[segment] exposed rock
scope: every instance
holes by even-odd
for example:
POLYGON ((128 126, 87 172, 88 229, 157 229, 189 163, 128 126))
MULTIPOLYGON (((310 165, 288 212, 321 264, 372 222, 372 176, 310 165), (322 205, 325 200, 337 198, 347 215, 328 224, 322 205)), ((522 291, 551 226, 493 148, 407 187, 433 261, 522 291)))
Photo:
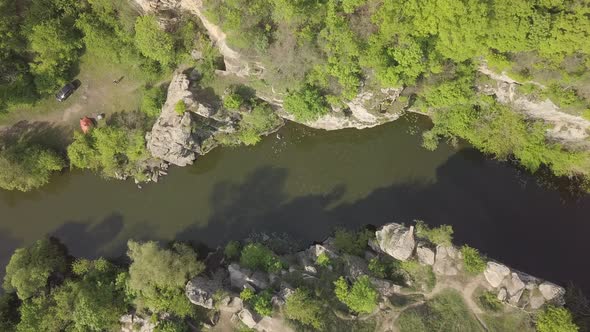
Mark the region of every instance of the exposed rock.
POLYGON ((453 276, 458 274, 459 267, 456 261, 459 259, 459 253, 454 247, 450 246, 442 246, 438 245, 436 249, 435 262, 433 266, 433 271, 438 274, 449 276, 453 276))
POLYGON ((412 226, 408 229, 402 225, 395 223, 391 223, 384 226, 376 232, 376 236, 375 240, 370 242, 371 247, 376 251, 385 253, 398 260, 405 261, 409 259, 412 255, 415 247, 415 241, 413 232, 415 228, 412 226))
POLYGON ((122 324, 121 329, 122 332, 154 332, 156 325, 149 320, 135 315, 130 314, 126 314, 121 317, 119 321, 122 324))
POLYGON ((501 288, 497 295, 497 299, 503 302, 506 301, 508 293, 506 289, 505 288, 501 288))
POLYGON ((269 317, 264 317, 254 326, 254 330, 261 332, 295 332, 290 327, 285 325, 285 321, 277 318, 269 317))
POLYGON ((421 264, 428 265, 434 265, 435 261, 435 255, 434 251, 427 247, 423 245, 418 245, 416 249, 416 255, 418 260, 421 264))
POLYGON ((247 269, 243 269, 237 264, 233 263, 228 266, 228 270, 230 277, 230 282, 232 287, 239 289, 243 289, 248 283, 248 277, 252 272, 247 269))
POLYGON ((546 301, 553 301, 559 303, 557 304, 562 304, 563 302, 563 297, 565 294, 565 289, 559 286, 549 282, 543 282, 543 283, 539 285, 539 290, 546 301))
POLYGON ((360 257, 346 254, 342 257, 344 262, 346 262, 345 267, 345 272, 348 277, 355 279, 361 276, 368 274, 368 265, 366 261, 360 257))
POLYGON ((371 283, 379 293, 381 295, 387 297, 391 296, 396 293, 400 293, 402 288, 402 287, 384 279, 374 278, 370 278, 371 283))
POLYGON ((263 272, 259 271, 256 271, 247 278, 247 281, 254 286, 259 289, 264 289, 268 288, 269 284, 269 279, 267 274, 263 272))
POLYGON ((538 292, 531 292, 530 295, 529 300, 529 304, 531 309, 538 309, 542 307, 545 303, 545 299, 541 293, 537 291, 538 292))
POLYGON ((317 244, 312 246, 305 251, 308 257, 314 261, 322 254, 326 254, 329 258, 333 259, 338 257, 338 256, 332 248, 329 249, 329 248, 323 245, 322 245, 317 244))
POLYGON ((236 313, 242 310, 243 308, 243 301, 238 297, 232 297, 229 301, 225 302, 222 302, 219 307, 219 310, 222 311, 232 313, 236 313))
POLYGON ((500 285, 506 276, 510 274, 510 269, 504 265, 494 262, 488 262, 487 265, 485 272, 484 270, 484 275, 489 284, 496 289, 500 285))
POLYGON ((214 307, 213 295, 219 290, 222 289, 222 285, 220 281, 215 279, 213 280, 204 277, 198 276, 189 281, 186 285, 185 291, 186 295, 191 303, 201 306, 208 309, 213 309, 214 307))
POLYGON ((523 289, 522 289, 513 295, 509 297, 508 302, 510 304, 515 306, 518 305, 519 302, 522 295, 524 291, 524 286, 523 289))
POLYGON ((199 149, 197 138, 193 134, 192 126, 193 122, 190 112, 186 112, 182 115, 176 114, 175 107, 178 102, 182 101, 186 104, 193 104, 192 94, 189 90, 189 81, 185 74, 176 74, 169 85, 167 99, 159 117, 153 126, 151 132, 146 135, 147 148, 153 156, 179 166, 185 166, 193 163, 197 156, 199 149))
POLYGON ((254 318, 254 317, 251 312, 247 309, 242 309, 241 311, 237 313, 237 317, 239 318, 241 322, 249 328, 254 328, 254 327, 257 323, 254 318))
POLYGON ((508 278, 505 278, 504 283, 506 289, 510 295, 511 296, 513 296, 524 289, 525 285, 521 280, 518 274, 513 272, 508 278))

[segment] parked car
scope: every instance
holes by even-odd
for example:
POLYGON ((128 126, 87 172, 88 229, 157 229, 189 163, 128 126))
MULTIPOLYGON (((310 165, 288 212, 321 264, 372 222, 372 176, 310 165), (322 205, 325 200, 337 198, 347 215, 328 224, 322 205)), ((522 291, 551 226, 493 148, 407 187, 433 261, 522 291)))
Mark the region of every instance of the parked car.
POLYGON ((73 83, 68 83, 59 90, 56 94, 56 99, 61 102, 67 99, 76 89, 76 88, 73 83))

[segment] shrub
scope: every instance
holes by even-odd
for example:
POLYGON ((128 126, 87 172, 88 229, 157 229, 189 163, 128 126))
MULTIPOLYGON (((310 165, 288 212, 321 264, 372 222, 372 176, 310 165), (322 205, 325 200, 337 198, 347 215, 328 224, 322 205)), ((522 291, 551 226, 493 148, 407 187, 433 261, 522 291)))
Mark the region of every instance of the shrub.
POLYGON ((359 313, 371 313, 376 308, 378 299, 378 294, 374 287, 367 276, 360 276, 353 284, 351 288, 343 277, 341 277, 334 282, 336 296, 342 303, 346 304, 351 311, 359 313))
POLYGON ((160 113, 166 99, 166 93, 162 88, 158 87, 152 87, 152 88, 144 90, 141 102, 140 109, 141 111, 150 117, 157 117, 160 113))
POLYGON ((224 97, 223 103, 224 107, 230 110, 238 110, 244 102, 244 100, 241 95, 240 95, 236 93, 231 93, 224 97))
POLYGON ((160 27, 155 16, 151 15, 147 15, 138 17, 135 24, 135 43, 139 51, 146 57, 159 62, 163 66, 165 67, 173 63, 175 57, 174 46, 174 42, 171 36, 160 28, 160 27))
POLYGON ((256 269, 274 273, 279 272, 283 268, 283 264, 277 256, 269 249, 263 245, 258 243, 251 243, 244 247, 241 254, 240 260, 240 264, 245 267, 252 269, 256 269))
POLYGON ((241 299, 245 302, 249 301, 255 296, 255 292, 250 288, 244 288, 240 293, 240 299, 241 299))
POLYGON ((419 237, 424 238, 433 243, 438 245, 447 246, 451 246, 452 244, 453 231, 452 226, 448 225, 443 225, 433 228, 431 228, 422 221, 416 221, 416 235, 419 237))
POLYGON ((331 260, 329 256, 324 252, 321 253, 321 254, 317 256, 316 260, 316 264, 319 266, 323 267, 327 267, 331 264, 331 260))
POLYGON ((335 247, 342 252, 354 255, 360 256, 364 254, 364 252, 368 245, 368 241, 375 235, 372 232, 366 229, 358 232, 350 231, 343 229, 337 229, 335 232, 335 236, 334 243, 335 247))
POLYGON ((154 332, 186 332, 191 331, 191 330, 188 324, 183 321, 173 321, 168 320, 161 322, 155 327, 154 332))
POLYGON ((226 245, 224 249, 224 255, 227 259, 231 260, 235 260, 239 258, 240 254, 241 247, 239 242, 237 241, 231 241, 226 244, 226 245))
POLYGON ((285 316, 289 319, 297 321, 304 325, 310 326, 317 330, 321 330, 324 325, 323 320, 323 315, 324 309, 320 301, 312 297, 310 293, 304 289, 298 288, 292 295, 287 298, 284 310, 285 316))
POLYGON ((48 183, 51 174, 64 168, 65 164, 64 160, 57 154, 51 150, 37 146, 28 146, 23 143, 19 143, 0 152, 0 188, 10 190, 29 191, 40 187, 48 183))
POLYGON ((328 106, 326 101, 317 88, 309 85, 307 85, 295 92, 290 93, 284 100, 284 106, 285 110, 294 115, 298 121, 308 122, 313 121, 325 114, 329 112, 328 106))
POLYGON ((257 295, 251 288, 245 288, 240 294, 240 298, 245 302, 249 303, 254 309, 257 313, 263 316, 268 316, 272 315, 272 310, 273 310, 271 301, 272 297, 271 293, 267 291, 264 291, 257 295))
POLYGON ((487 291, 485 291, 477 298, 479 303, 482 308, 489 311, 496 312, 500 311, 503 307, 502 303, 493 292, 487 291))
POLYGON ((368 267, 369 269, 376 277, 381 278, 385 278, 387 275, 387 266, 377 257, 373 257, 369 262, 368 267))
POLYGON ((536 317, 536 327, 538 332, 576 332, 580 329, 573 322, 572 314, 565 308, 552 306, 550 305, 542 312, 536 317))
POLYGON ((482 257, 477 249, 472 248, 466 245, 461 248, 461 252, 463 256, 464 266, 466 271, 470 273, 475 274, 481 273, 485 270, 486 266, 486 261, 482 257))
POLYGON ((179 100, 176 104, 174 109, 177 114, 182 116, 186 111, 186 106, 183 100, 179 100))

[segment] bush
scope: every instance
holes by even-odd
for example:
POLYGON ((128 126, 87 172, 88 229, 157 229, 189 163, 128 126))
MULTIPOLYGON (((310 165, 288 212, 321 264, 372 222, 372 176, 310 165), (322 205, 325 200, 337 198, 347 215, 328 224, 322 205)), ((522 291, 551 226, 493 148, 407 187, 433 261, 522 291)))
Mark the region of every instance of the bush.
POLYGON ((251 288, 246 288, 240 292, 240 298, 245 302, 250 304, 259 315, 264 316, 271 316, 273 310, 271 301, 272 297, 271 293, 267 291, 264 291, 257 295, 251 288))
POLYGON ((179 100, 176 104, 174 109, 177 114, 181 116, 186 112, 186 106, 183 100, 179 100))
POLYGON ((461 248, 461 252, 463 256, 464 266, 466 271, 470 273, 475 274, 481 273, 485 270, 486 266, 486 261, 482 257, 477 249, 472 248, 466 245, 461 248))
POLYGON ((484 309, 488 311, 497 312, 503 309, 503 305, 502 303, 493 292, 487 291, 485 291, 477 298, 480 306, 484 309))
POLYGON ((369 262, 368 267, 369 269, 376 277, 381 278, 385 278, 387 275, 387 266, 377 257, 373 257, 369 262))
POLYGON ((299 288, 298 287, 292 295, 287 298, 284 310, 286 318, 297 321, 304 325, 312 327, 317 330, 320 330, 324 327, 323 318, 324 309, 320 301, 312 297, 310 293, 306 290, 299 288))
POLYGON ((328 104, 317 88, 309 85, 307 85, 295 92, 290 93, 284 100, 284 106, 285 110, 294 115, 298 121, 307 122, 313 121, 325 114, 329 113, 328 104))
POLYGON ((244 100, 241 95, 240 95, 236 93, 231 93, 226 96, 225 97, 223 101, 224 107, 230 110, 237 110, 241 107, 244 102, 244 100))
POLYGON ((552 306, 550 305, 542 312, 536 317, 536 327, 538 332, 576 332, 580 329, 573 322, 572 314, 565 308, 552 306))
POLYGON ((436 283, 436 277, 433 271, 431 266, 427 265, 423 265, 413 260, 403 262, 399 262, 398 266, 409 275, 414 286, 413 287, 419 290, 428 291, 433 289, 436 283))
POLYGON ((438 245, 447 246, 452 246, 453 231, 452 226, 448 225, 443 225, 433 228, 431 228, 422 221, 416 221, 416 235, 421 238, 424 238, 433 243, 438 245))
POLYGON ((365 253, 364 252, 368 245, 368 241, 374 236, 374 233, 366 229, 358 232, 350 231, 343 229, 337 229, 335 232, 335 236, 334 243, 335 247, 342 252, 354 255, 361 256, 365 253))
POLYGON ((162 107, 166 100, 166 94, 165 90, 159 87, 152 87, 152 88, 144 90, 140 106, 140 110, 148 116, 153 118, 158 116, 161 112, 162 107))
POLYGON ((155 327, 154 332, 186 332, 191 331, 190 326, 186 323, 183 321, 171 321, 168 320, 161 322, 155 327))
POLYGON ((316 260, 316 264, 319 266, 324 267, 329 267, 327 266, 331 265, 331 260, 329 256, 324 252, 321 253, 321 254, 317 256, 316 260))
POLYGON ((20 299, 24 300, 36 295, 44 291, 48 285, 48 281, 52 275, 65 273, 66 269, 66 254, 59 245, 47 239, 37 241, 30 246, 17 249, 11 257, 6 269, 6 273, 4 279, 4 289, 9 292, 15 291, 20 299))
POLYGON ((252 243, 245 246, 242 250, 240 261, 240 265, 252 269, 256 269, 268 272, 277 273, 283 268, 283 264, 277 256, 269 249, 263 245, 258 243, 252 243))
POLYGON ((240 299, 244 301, 245 302, 250 301, 256 295, 254 291, 250 288, 244 288, 240 293, 240 299))
POLYGON ((48 183, 52 173, 63 169, 65 165, 64 161, 61 157, 51 150, 34 145, 28 146, 24 143, 19 143, 0 152, 0 188, 10 190, 29 191, 40 187, 48 183))
POLYGON ((351 288, 343 277, 341 277, 334 282, 336 296, 342 303, 346 304, 351 311, 359 313, 371 313, 376 308, 378 299, 378 294, 374 287, 367 276, 360 276, 353 284, 351 288))
POLYGON ((139 51, 146 57, 159 62, 164 67, 165 67, 173 63, 175 58, 174 46, 174 42, 171 36, 160 28, 160 27, 155 16, 151 15, 147 15, 138 17, 135 24, 135 43, 139 51))
POLYGON ((224 249, 224 255, 226 259, 231 260, 237 260, 240 256, 241 246, 239 242, 237 241, 231 241, 226 244, 226 245, 224 249))

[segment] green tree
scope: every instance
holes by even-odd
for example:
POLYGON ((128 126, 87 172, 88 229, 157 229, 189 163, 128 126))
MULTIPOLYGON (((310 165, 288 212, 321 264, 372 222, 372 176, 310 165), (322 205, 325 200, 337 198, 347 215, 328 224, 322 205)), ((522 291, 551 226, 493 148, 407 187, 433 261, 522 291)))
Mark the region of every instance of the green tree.
POLYGON ((171 36, 159 27, 156 17, 152 15, 138 17, 135 24, 135 43, 140 52, 145 56, 160 63, 164 67, 172 64, 175 57, 174 42, 171 36))
POLYGON ((61 246, 48 239, 37 240, 34 244, 27 247, 17 249, 12 256, 6 268, 6 274, 4 278, 4 289, 9 292, 15 291, 20 299, 24 300, 41 293, 47 288, 50 277, 55 274, 63 274, 66 270, 66 255, 61 246))
POLYGON ((240 261, 240 265, 252 269, 256 269, 274 273, 278 272, 283 268, 283 264, 277 255, 271 250, 265 246, 259 243, 250 243, 243 248, 241 254, 240 261))
POLYGON ((309 291, 298 287, 293 294, 287 298, 284 309, 285 316, 289 319, 297 321, 304 325, 310 326, 317 330, 321 330, 324 326, 324 309, 321 301, 313 298, 309 291))
POLYGON ((0 296, 0 330, 3 331, 10 332, 15 331, 18 322, 20 317, 19 316, 18 310, 20 303, 16 294, 12 293, 6 293, 1 295, 0 296))
POLYGON ((139 243, 134 241, 128 241, 128 255, 132 262, 129 268, 128 288, 132 295, 136 295, 139 306, 143 305, 155 312, 170 312, 182 317, 189 315, 192 311, 193 307, 184 294, 184 287, 189 279, 201 273, 204 269, 204 264, 198 260, 195 251, 186 245, 178 243, 174 244, 171 249, 161 249, 156 242, 139 243))
POLYGON ((343 277, 341 277, 334 282, 336 296, 342 303, 346 304, 351 311, 359 313, 371 313, 377 306, 378 294, 374 287, 367 276, 360 276, 353 284, 351 288, 343 277))
POLYGON ((40 187, 48 183, 52 173, 63 169, 65 165, 64 161, 61 157, 51 150, 35 145, 30 145, 26 143, 17 143, 0 152, 0 187, 9 190, 29 191, 40 187))
POLYGON ((307 122, 313 121, 325 114, 329 113, 328 105, 325 99, 317 88, 312 86, 307 85, 297 91, 291 93, 284 99, 284 106, 285 110, 294 115, 297 120, 307 122))
POLYGON ((166 100, 166 94, 165 90, 159 87, 152 87, 144 90, 140 107, 140 110, 147 115, 152 118, 158 117, 161 112, 162 107, 166 100))
POLYGON ((573 319, 571 314, 566 308, 552 306, 548 306, 544 311, 537 315, 536 320, 536 325, 537 331, 542 332, 576 332, 580 329, 573 323, 573 319))
POLYGON ((17 326, 17 332, 26 332, 49 331, 53 332, 64 331, 70 322, 69 318, 67 321, 62 320, 58 314, 58 310, 57 305, 53 297, 49 295, 41 294, 41 295, 25 300, 19 308, 20 316, 20 321, 17 326))

